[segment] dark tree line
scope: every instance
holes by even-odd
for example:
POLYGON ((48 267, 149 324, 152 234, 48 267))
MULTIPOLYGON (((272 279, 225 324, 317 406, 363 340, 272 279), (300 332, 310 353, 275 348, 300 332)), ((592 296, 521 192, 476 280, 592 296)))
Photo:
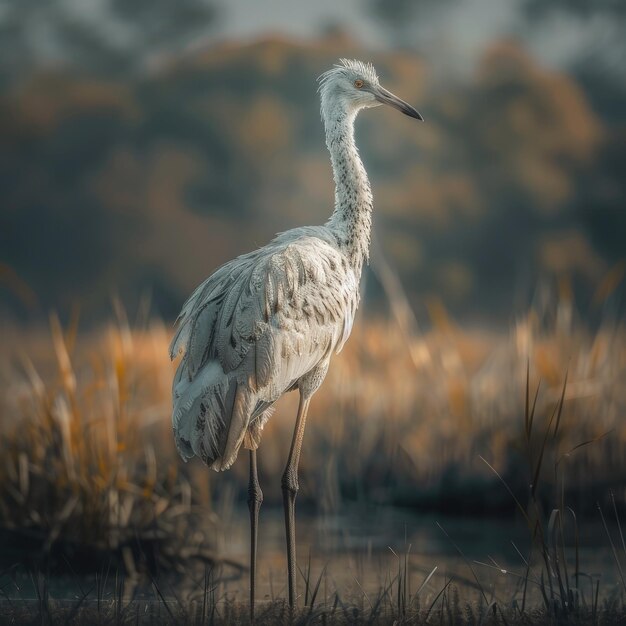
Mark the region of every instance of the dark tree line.
POLYGON ((102 0, 91 7, 91 12, 77 10, 76 6, 60 0, 0 0, 0 73, 4 82, 21 77, 37 67, 55 62, 92 72, 118 75, 140 69, 154 56, 175 53, 214 24, 218 11, 209 0, 102 0))

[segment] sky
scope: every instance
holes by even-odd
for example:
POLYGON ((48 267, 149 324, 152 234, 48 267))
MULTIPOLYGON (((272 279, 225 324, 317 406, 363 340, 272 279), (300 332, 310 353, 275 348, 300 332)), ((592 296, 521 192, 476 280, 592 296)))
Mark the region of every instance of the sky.
MULTIPOLYGON (((626 74, 626 44, 622 35, 625 15, 604 0, 595 0, 590 6, 609 7, 582 15, 562 7, 568 0, 550 0, 558 8, 541 15, 540 19, 529 21, 523 7, 529 0, 422 0, 404 30, 407 45, 414 46, 423 54, 436 58, 435 66, 460 72, 470 69, 485 45, 496 37, 513 36, 523 41, 533 55, 547 65, 563 69, 587 57, 594 57, 610 74, 623 78, 626 74)), ((375 16, 371 9, 371 0, 319 0, 312 2, 281 0, 198 0, 216 6, 218 18, 196 33, 190 47, 201 46, 213 41, 227 39, 253 38, 269 33, 281 33, 297 38, 313 38, 329 26, 338 26, 370 48, 397 46, 399 34, 375 16)), ((51 4, 65 7, 73 17, 94 29, 105 30, 108 37, 123 45, 134 37, 133 33, 124 22, 111 20, 104 9, 105 0, 51 0, 51 4)), ((46 15, 46 2, 35 3, 42 10, 33 12, 28 25, 29 38, 48 59, 54 58, 61 50, 51 33, 46 15)), ((8 13, 11 0, 0 0, 0 23, 8 13)))

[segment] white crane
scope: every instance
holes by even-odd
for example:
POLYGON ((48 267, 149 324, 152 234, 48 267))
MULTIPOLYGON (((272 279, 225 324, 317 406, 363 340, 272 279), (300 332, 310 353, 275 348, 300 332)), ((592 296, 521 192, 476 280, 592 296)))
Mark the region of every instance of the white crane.
POLYGON ((360 109, 387 104, 421 121, 418 111, 382 87, 372 65, 344 59, 320 77, 321 112, 335 180, 335 209, 325 225, 296 228, 278 235, 270 244, 226 263, 195 290, 179 314, 179 326, 170 346, 170 358, 184 352, 173 382, 173 429, 178 450, 185 460, 197 455, 213 470, 225 470, 233 464, 242 445, 250 450, 249 504, 251 524, 250 609, 254 617, 254 606, 258 515, 263 496, 258 482, 256 453, 264 425, 271 414, 273 405, 286 391, 299 390, 300 399, 291 447, 282 480, 287 542, 289 606, 296 606, 295 501, 298 488, 298 466, 309 401, 326 376, 331 356, 341 350, 351 331, 360 296, 359 285, 363 263, 368 260, 372 204, 370 184, 354 140, 354 120, 360 109))

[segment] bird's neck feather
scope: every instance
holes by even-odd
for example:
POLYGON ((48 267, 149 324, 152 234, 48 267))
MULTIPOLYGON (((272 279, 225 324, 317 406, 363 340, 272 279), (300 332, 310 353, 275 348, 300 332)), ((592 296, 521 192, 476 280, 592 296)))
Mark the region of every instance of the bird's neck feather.
POLYGON ((364 262, 368 259, 371 227, 372 196, 369 181, 354 140, 354 122, 357 112, 343 109, 338 106, 330 110, 323 111, 326 134, 326 143, 331 156, 335 185, 335 206, 334 211, 327 224, 337 237, 339 244, 347 254, 351 263, 359 276, 364 262))

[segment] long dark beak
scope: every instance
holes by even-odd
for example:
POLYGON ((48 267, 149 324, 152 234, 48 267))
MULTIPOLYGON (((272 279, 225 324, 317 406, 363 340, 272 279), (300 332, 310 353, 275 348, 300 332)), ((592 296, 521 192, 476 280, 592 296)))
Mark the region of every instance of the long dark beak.
POLYGON ((389 105, 397 109, 406 115, 413 118, 423 121, 423 117, 416 109, 387 90, 382 87, 378 86, 373 92, 375 99, 383 104, 389 105))

